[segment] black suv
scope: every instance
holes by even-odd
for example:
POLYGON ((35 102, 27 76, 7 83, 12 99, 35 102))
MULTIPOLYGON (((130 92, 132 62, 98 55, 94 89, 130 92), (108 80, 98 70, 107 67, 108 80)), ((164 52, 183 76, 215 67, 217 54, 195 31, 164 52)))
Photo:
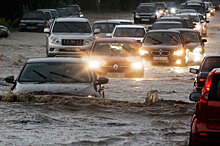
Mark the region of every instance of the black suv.
POLYGON ((135 12, 133 12, 134 14, 134 21, 136 24, 139 23, 146 23, 146 24, 150 23, 154 23, 156 21, 157 17, 156 12, 156 8, 155 4, 147 3, 140 3, 135 12))
POLYGON ((202 89, 204 86, 207 79, 208 75, 210 72, 211 71, 215 68, 220 68, 220 56, 206 56, 202 62, 202 63, 199 69, 190 68, 190 73, 196 74, 196 76, 194 84, 194 91, 198 91, 198 92, 202 91, 202 89))
POLYGON ((78 17, 84 17, 84 14, 83 14, 79 5, 66 5, 65 8, 68 9, 70 15, 78 17))

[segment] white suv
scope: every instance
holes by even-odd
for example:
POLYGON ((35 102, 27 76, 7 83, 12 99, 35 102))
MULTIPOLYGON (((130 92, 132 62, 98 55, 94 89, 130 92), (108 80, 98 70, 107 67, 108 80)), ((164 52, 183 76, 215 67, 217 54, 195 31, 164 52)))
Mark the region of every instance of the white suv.
POLYGON ((94 34, 91 28, 91 26, 88 20, 89 19, 81 18, 73 18, 69 17, 71 18, 56 18, 50 28, 46 28, 45 27, 44 32, 48 34, 47 36, 46 43, 46 49, 47 55, 48 57, 59 56, 67 56, 80 57, 86 54, 90 49, 94 41, 94 34))

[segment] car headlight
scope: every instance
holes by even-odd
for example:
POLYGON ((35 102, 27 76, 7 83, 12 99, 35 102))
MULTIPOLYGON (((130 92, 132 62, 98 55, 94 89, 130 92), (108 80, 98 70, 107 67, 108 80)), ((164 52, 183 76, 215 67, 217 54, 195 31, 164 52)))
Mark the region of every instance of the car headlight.
POLYGON ((89 67, 93 69, 96 69, 100 67, 101 63, 97 61, 90 61, 89 63, 89 67))
POLYGON ((209 12, 213 13, 215 11, 213 9, 209 12))
POLYGON ((148 51, 144 50, 140 50, 140 55, 143 56, 148 54, 148 51))
POLYGON ((156 12, 157 17, 161 16, 160 15, 158 11, 156 11, 156 12))
POLYGON ((180 56, 184 54, 184 50, 178 50, 173 53, 173 54, 177 56, 180 56))
POLYGON ((198 53, 202 52, 203 49, 200 47, 198 47, 193 50, 194 53, 198 53))
POLYGON ((163 10, 159 10, 159 14, 163 14, 165 12, 163 10))
POLYGON ((201 29, 201 25, 199 24, 198 23, 195 27, 196 30, 200 30, 201 29))
POLYGON ((92 44, 94 41, 94 37, 87 39, 85 43, 87 44, 85 45, 92 44))
POLYGON ((84 14, 80 14, 80 17, 84 17, 84 14))
POLYGON ((139 62, 134 62, 136 63, 132 63, 132 68, 135 69, 142 69, 143 67, 143 63, 139 62))
POLYGON ((156 18, 158 16, 156 15, 152 15, 151 18, 156 18))
POLYGON ((210 17, 212 15, 209 13, 207 13, 207 17, 210 17))
POLYGON ((137 14, 136 13, 135 18, 140 18, 140 15, 137 14))
POLYGON ((55 37, 51 37, 50 39, 51 43, 59 45, 61 44, 60 39, 55 37))
POLYGON ((176 8, 171 8, 171 12, 172 14, 176 13, 176 8))

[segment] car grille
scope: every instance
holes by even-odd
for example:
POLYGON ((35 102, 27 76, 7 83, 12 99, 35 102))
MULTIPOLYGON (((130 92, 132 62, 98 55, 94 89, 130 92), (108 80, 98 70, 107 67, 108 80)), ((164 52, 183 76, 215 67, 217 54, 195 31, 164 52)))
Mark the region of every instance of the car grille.
POLYGON ((59 49, 60 52, 86 52, 86 49, 59 49))
POLYGON ((83 40, 79 40, 67 39, 63 39, 62 41, 62 45, 67 46, 83 46, 84 41, 83 40))
POLYGON ((168 51, 153 51, 150 53, 154 56, 169 56, 170 54, 170 52, 168 51))

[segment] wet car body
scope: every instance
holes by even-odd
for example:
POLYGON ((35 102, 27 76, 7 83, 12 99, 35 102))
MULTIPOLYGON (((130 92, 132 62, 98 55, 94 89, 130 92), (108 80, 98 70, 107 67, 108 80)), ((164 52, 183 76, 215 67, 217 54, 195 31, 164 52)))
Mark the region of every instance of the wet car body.
POLYGON ((0 38, 7 38, 10 34, 10 32, 7 27, 6 27, 2 25, 0 25, 0 38))
POLYGON ((138 42, 142 42, 144 37, 146 33, 146 30, 144 26, 136 25, 118 25, 120 26, 116 26, 112 34, 112 37, 115 38, 126 38, 133 39, 138 42))
POLYGON ((186 45, 185 45, 181 36, 180 32, 172 30, 152 30, 147 33, 142 44, 141 51, 142 52, 144 53, 140 54, 148 61, 154 64, 155 63, 167 63, 170 65, 186 65, 188 61, 188 58, 186 50, 186 45))
POLYGON ((195 92, 190 95, 190 100, 196 102, 197 102, 196 105, 194 114, 191 120, 191 129, 189 143, 190 146, 211 145, 215 146, 220 145, 220 141, 219 137, 220 133, 220 119, 219 115, 220 103, 220 97, 219 93, 220 88, 219 84, 220 78, 220 69, 218 68, 212 70, 208 76, 207 82, 206 83, 202 91, 203 92, 195 92))
POLYGON ((155 22, 158 16, 157 17, 157 12, 155 4, 147 3, 148 4, 142 3, 144 4, 140 4, 137 8, 135 12, 133 12, 134 14, 134 21, 136 24, 140 24, 138 23, 143 24, 141 23, 146 24, 150 23, 151 24, 155 22))
POLYGON ((29 30, 34 31, 43 31, 44 29, 44 28, 48 27, 48 19, 47 21, 45 14, 43 12, 37 11, 33 11, 35 12, 29 12, 24 14, 20 21, 19 28, 20 26, 20 31, 25 31, 29 30))
POLYGON ((94 42, 94 34, 92 30, 89 22, 88 19, 82 18, 74 18, 71 17, 67 18, 59 18, 55 19, 50 29, 46 28, 44 32, 47 33, 46 46, 47 56, 51 57, 56 56, 66 56, 81 57, 86 54, 87 54, 91 47, 93 42, 94 42))
POLYGON ((203 60, 201 64, 199 69, 194 69, 192 68, 190 69, 190 73, 196 74, 194 85, 194 86, 193 90, 196 91, 201 92, 203 87, 204 87, 205 83, 207 79, 208 75, 212 69, 217 68, 219 68, 220 66, 219 59, 220 61, 220 56, 214 55, 216 56, 206 56, 203 60))
POLYGON ((144 68, 143 61, 140 56, 139 47, 135 40, 122 38, 100 38, 102 39, 97 39, 93 45, 93 46, 90 53, 90 59, 91 67, 95 70, 97 74, 102 75, 106 75, 110 77, 134 77, 143 78, 144 76, 144 68), (119 48, 120 45, 124 47, 121 51, 119 48), (94 65, 100 65, 98 66, 92 66, 94 65))
MULTIPOLYGON (((29 59, 21 71, 16 80, 15 81, 13 76, 7 77, 5 80, 6 82, 14 84, 11 90, 12 94, 20 94, 33 93, 40 94, 38 93, 53 94, 72 95, 89 97, 87 96, 101 97, 103 93, 102 87, 97 78, 95 73, 89 68, 87 62, 80 59, 74 58, 63 58, 43 58, 29 59), (72 66, 75 70, 70 67, 72 66)), ((106 77, 105 79, 106 83, 108 80, 106 77)))

